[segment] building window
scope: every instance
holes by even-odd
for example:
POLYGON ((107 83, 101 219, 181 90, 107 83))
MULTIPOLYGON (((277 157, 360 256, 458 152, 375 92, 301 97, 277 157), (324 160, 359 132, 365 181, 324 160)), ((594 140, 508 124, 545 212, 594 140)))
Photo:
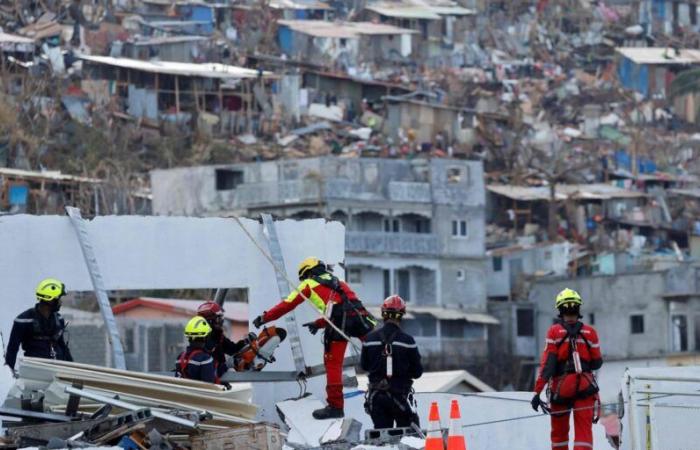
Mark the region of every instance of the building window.
POLYGON ((589 316, 589 324, 591 325, 595 325, 595 315, 594 313, 590 313, 589 316))
POLYGON ((501 255, 496 257, 492 257, 492 261, 493 271, 496 272, 501 272, 502 270, 503 263, 501 255))
POLYGON ((222 191, 225 190, 233 190, 239 185, 243 183, 244 175, 242 171, 235 170, 221 169, 216 169, 216 190, 222 191))
POLYGON ((466 220, 452 220, 452 233, 453 237, 468 237, 468 228, 466 220))
POLYGON ((392 218, 390 219, 384 219, 384 231, 387 232, 392 232, 396 233, 400 231, 400 220, 396 218, 392 218))
POLYGON ((463 172, 461 168, 457 167, 447 168, 447 180, 449 184, 455 184, 459 183, 463 181, 463 172))
POLYGON ((361 284, 362 282, 362 273, 361 269, 357 268, 349 268, 348 271, 347 279, 348 283, 353 284, 361 284))
POLYGON ((544 259, 547 260, 551 260, 552 256, 552 251, 550 250, 548 250, 544 252, 544 259))
POLYGON ((644 334, 644 316, 640 314, 630 316, 630 326, 632 334, 644 334))
POLYGON ((464 281, 465 279, 465 271, 462 269, 458 269, 456 273, 456 277, 457 281, 464 281))
POLYGON ((441 335, 443 338, 447 338, 464 339, 464 332, 465 322, 461 320, 442 320, 441 323, 441 335))
POLYGON ((405 301, 409 301, 410 297, 410 271, 405 269, 401 269, 396 272, 398 286, 397 287, 398 295, 402 297, 405 301))
POLYGON ((683 352, 688 351, 688 330, 687 317, 684 315, 673 315, 671 320, 672 328, 672 347, 674 352, 683 352))
POLYGON ((517 336, 522 337, 530 337, 534 336, 534 310, 529 308, 522 308, 516 310, 516 330, 517 336))
POLYGON ((385 269, 384 271, 383 269, 383 282, 384 298, 388 297, 390 296, 392 291, 390 270, 385 269))
POLYGON ((129 328, 124 330, 123 334, 124 338, 123 343, 124 341, 124 353, 135 353, 135 328, 129 328))

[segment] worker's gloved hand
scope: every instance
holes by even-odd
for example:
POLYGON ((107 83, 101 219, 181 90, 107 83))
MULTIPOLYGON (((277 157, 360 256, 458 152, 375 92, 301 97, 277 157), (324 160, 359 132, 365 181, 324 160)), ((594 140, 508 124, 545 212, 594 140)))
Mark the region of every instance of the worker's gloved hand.
POLYGON ((221 381, 221 383, 220 383, 225 389, 226 390, 231 390, 232 387, 230 383, 226 381, 221 381))
POLYGON ((316 324, 315 322, 307 322, 309 323, 305 323, 301 326, 307 327, 312 335, 314 335, 318 332, 319 328, 316 324))
POLYGON ((257 340, 257 336, 256 333, 252 332, 251 332, 247 334, 247 335, 244 339, 244 341, 246 345, 256 341, 257 340))
POLYGON ((539 408, 542 404, 539 393, 536 393, 533 397, 531 401, 531 405, 533 409, 533 410, 538 411, 539 408))
POLYGON ((259 328, 265 323, 262 315, 258 315, 253 321, 253 325, 257 328, 259 328))

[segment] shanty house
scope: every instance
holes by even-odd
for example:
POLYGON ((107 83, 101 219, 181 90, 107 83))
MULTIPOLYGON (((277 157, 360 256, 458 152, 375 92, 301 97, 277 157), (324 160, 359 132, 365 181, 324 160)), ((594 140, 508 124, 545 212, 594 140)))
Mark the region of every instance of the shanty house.
POLYGON ((404 95, 383 97, 387 111, 387 118, 384 132, 398 140, 400 130, 406 131, 414 129, 417 143, 433 142, 438 134, 442 135, 446 144, 454 142, 465 143, 470 142, 473 136, 474 111, 433 102, 421 98, 414 93, 404 95))
POLYGON ((183 36, 151 37, 143 39, 136 39, 125 42, 122 48, 122 56, 133 59, 146 60, 157 60, 177 62, 194 62, 197 55, 203 55, 203 51, 199 48, 209 41, 205 36, 183 36))
MULTIPOLYGON (((196 119, 198 127, 203 122, 222 132, 234 133, 239 130, 253 130, 253 122, 262 114, 259 104, 266 105, 266 83, 271 77, 270 73, 239 67, 214 63, 200 64, 163 61, 144 61, 132 59, 81 55, 87 80, 106 80, 112 82, 114 93, 126 102, 126 112, 131 116, 150 120, 154 122, 191 123, 196 119), (254 92, 262 96, 256 100, 254 92)), ((109 96, 110 92, 101 94, 109 96)))
POLYGON ((268 5, 276 14, 278 18, 289 20, 328 20, 332 9, 327 3, 316 0, 271 0, 268 5))
POLYGON ((8 57, 16 58, 22 61, 27 61, 31 59, 36 49, 35 40, 32 38, 0 32, 0 66, 3 67, 9 63, 8 57))
POLYGON ((362 13, 362 18, 369 21, 389 24, 413 30, 418 34, 412 45, 412 57, 421 59, 424 63, 437 65, 444 61, 444 57, 451 55, 454 50, 461 48, 465 45, 467 32, 474 27, 473 19, 476 12, 461 6, 456 2, 449 0, 431 0, 425 1, 403 0, 398 2, 390 1, 381 1, 369 2, 362 13))
POLYGON ((665 98, 670 84, 678 73, 687 69, 700 67, 700 50, 694 49, 676 49, 669 47, 620 47, 615 50, 620 56, 618 63, 618 78, 623 87, 634 90, 649 98, 665 98))
MULTIPOLYGON (((184 349, 186 341, 183 334, 184 326, 188 320, 197 314, 197 307, 203 302, 194 300, 150 298, 136 298, 116 305, 112 308, 119 327, 124 344, 129 370, 152 371, 164 371, 171 370, 175 360, 180 352, 184 349)), ((248 303, 236 302, 224 304, 225 333, 232 339, 240 339, 248 333, 248 303)))
POLYGON ((209 35, 213 33, 217 17, 216 10, 218 5, 206 3, 202 1, 186 0, 143 0, 141 3, 141 14, 153 30, 175 28, 179 31, 188 34, 204 34, 209 35))
POLYGON ((380 63, 384 61, 399 60, 411 53, 411 40, 416 31, 385 24, 365 22, 331 22, 311 20, 278 20, 278 39, 281 50, 290 57, 325 66, 335 66, 346 69, 351 68, 357 69, 363 63, 380 63))

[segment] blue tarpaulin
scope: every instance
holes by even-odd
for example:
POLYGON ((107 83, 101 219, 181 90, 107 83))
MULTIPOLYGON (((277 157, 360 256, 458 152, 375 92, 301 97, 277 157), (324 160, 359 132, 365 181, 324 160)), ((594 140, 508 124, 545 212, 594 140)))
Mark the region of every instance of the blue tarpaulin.
POLYGON ((26 205, 28 200, 29 190, 28 186, 18 185, 11 185, 9 188, 9 204, 12 206, 22 206, 26 205))

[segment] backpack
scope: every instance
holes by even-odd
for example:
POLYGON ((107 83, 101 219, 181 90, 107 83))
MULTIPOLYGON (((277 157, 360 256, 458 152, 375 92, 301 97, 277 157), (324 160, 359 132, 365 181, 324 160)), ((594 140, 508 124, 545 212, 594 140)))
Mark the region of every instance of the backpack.
POLYGON ((567 404, 574 400, 588 397, 599 393, 599 387, 591 371, 584 371, 577 373, 574 369, 575 364, 574 359, 574 354, 576 347, 576 342, 579 336, 590 349, 591 345, 581 332, 581 326, 576 328, 575 333, 571 334, 566 326, 567 335, 557 346, 557 353, 562 344, 568 340, 569 342, 569 352, 563 374, 560 374, 558 380, 553 380, 550 390, 550 398, 552 403, 567 404))
MULTIPOLYGON (((362 337, 374 329, 378 321, 366 309, 359 299, 351 300, 344 291, 341 286, 339 279, 332 275, 330 279, 326 279, 319 277, 314 277, 313 280, 323 286, 327 287, 335 292, 340 296, 342 303, 338 304, 332 304, 330 318, 331 322, 341 330, 348 336, 358 338, 362 337)), ((337 331, 331 328, 325 332, 330 334, 330 340, 345 340, 337 331)))

